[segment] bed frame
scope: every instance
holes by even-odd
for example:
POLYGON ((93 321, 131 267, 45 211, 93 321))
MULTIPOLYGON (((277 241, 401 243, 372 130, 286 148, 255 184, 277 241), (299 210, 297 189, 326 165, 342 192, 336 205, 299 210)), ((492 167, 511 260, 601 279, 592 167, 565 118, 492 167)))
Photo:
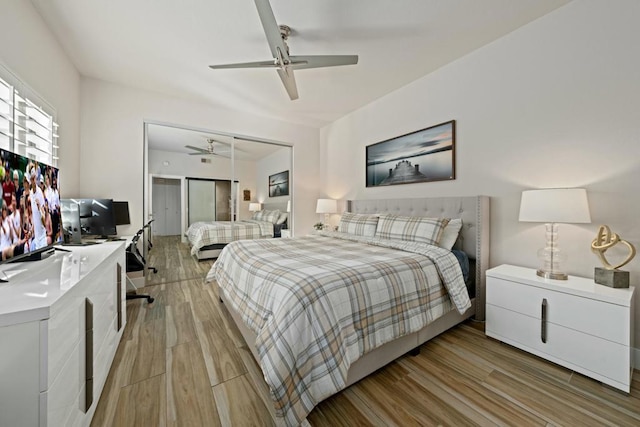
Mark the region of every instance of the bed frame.
MULTIPOLYGON (((222 243, 220 244, 215 244, 206 246, 200 249, 196 255, 197 259, 200 260, 213 259, 218 257, 220 253, 227 243, 222 243)), ((286 212, 287 202, 264 203, 263 207, 264 209, 271 210, 279 210, 282 212, 286 212)))
MULTIPOLYGON (((417 349, 420 345, 450 328, 475 315, 475 320, 484 320, 485 282, 485 273, 489 264, 489 243, 490 201, 488 196, 473 196, 471 197, 455 197, 407 199, 364 200, 347 202, 347 211, 355 213, 385 213, 402 215, 456 218, 462 218, 463 225, 455 248, 464 250, 470 258, 475 260, 475 296, 472 300, 472 307, 461 315, 454 309, 419 331, 386 344, 368 353, 352 364, 348 372, 345 388, 349 386, 401 356, 417 349)), ((240 315, 227 305, 225 305, 256 360, 260 361, 255 346, 256 334, 244 325, 240 315)), ((261 396, 267 408, 274 416, 273 405, 269 395, 261 396)), ((257 387, 259 391, 265 387, 257 387)), ((223 295, 219 293, 222 302, 223 295)))

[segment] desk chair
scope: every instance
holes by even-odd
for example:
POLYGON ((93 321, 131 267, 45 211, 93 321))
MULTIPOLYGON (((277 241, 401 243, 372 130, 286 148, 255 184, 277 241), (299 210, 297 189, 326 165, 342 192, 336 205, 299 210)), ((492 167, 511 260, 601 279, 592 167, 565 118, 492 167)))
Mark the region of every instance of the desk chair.
MULTIPOLYGON (((133 238, 130 244, 126 249, 126 272, 132 272, 144 270, 146 262, 139 252, 137 245, 139 239, 143 232, 143 229, 140 229, 133 238)), ((131 283, 136 292, 135 294, 126 294, 126 300, 133 299, 146 298, 148 303, 152 303, 155 299, 151 296, 146 294, 137 294, 137 288, 131 283)))
MULTIPOLYGON (((151 228, 151 224, 154 220, 155 219, 151 219, 145 224, 141 230, 148 229, 148 231, 147 250, 150 251, 153 246, 151 239, 152 233, 151 228)), ((155 267, 149 266, 148 265, 147 269, 152 270, 154 274, 157 273, 157 269, 155 267)))

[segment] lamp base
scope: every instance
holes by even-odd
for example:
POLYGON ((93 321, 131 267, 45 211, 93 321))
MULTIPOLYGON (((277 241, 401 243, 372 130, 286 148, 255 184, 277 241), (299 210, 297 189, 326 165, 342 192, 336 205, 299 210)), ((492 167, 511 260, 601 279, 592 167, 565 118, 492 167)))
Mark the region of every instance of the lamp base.
POLYGON ((546 279, 561 280, 568 280, 568 276, 567 274, 562 272, 558 272, 546 271, 539 269, 536 273, 537 275, 546 279))

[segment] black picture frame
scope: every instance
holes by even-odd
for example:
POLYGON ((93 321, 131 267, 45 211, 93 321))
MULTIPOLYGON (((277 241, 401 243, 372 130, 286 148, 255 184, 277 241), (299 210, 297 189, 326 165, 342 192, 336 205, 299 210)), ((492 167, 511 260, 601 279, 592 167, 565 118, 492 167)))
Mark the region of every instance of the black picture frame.
POLYGON ((366 146, 365 181, 367 187, 372 187, 438 181, 455 179, 455 119, 413 132, 366 146))
POLYGON ((289 196, 289 170, 281 172, 269 176, 269 180, 268 184, 269 190, 269 197, 289 196))

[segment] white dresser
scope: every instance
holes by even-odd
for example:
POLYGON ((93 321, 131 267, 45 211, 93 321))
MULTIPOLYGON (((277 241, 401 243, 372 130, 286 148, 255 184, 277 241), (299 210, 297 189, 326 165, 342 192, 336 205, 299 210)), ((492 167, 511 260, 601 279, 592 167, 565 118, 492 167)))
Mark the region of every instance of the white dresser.
POLYGON ((0 426, 89 426, 125 326, 125 242, 109 242, 85 247, 67 247, 71 253, 58 252, 40 261, 0 265, 0 277, 8 278, 9 282, 0 284, 0 426))
POLYGON ((486 292, 486 334, 492 337, 595 379, 626 392, 630 391, 633 363, 634 288, 616 289, 596 284, 593 280, 571 276, 565 281, 543 279, 537 276, 535 270, 507 265, 502 265, 487 271, 486 292))

